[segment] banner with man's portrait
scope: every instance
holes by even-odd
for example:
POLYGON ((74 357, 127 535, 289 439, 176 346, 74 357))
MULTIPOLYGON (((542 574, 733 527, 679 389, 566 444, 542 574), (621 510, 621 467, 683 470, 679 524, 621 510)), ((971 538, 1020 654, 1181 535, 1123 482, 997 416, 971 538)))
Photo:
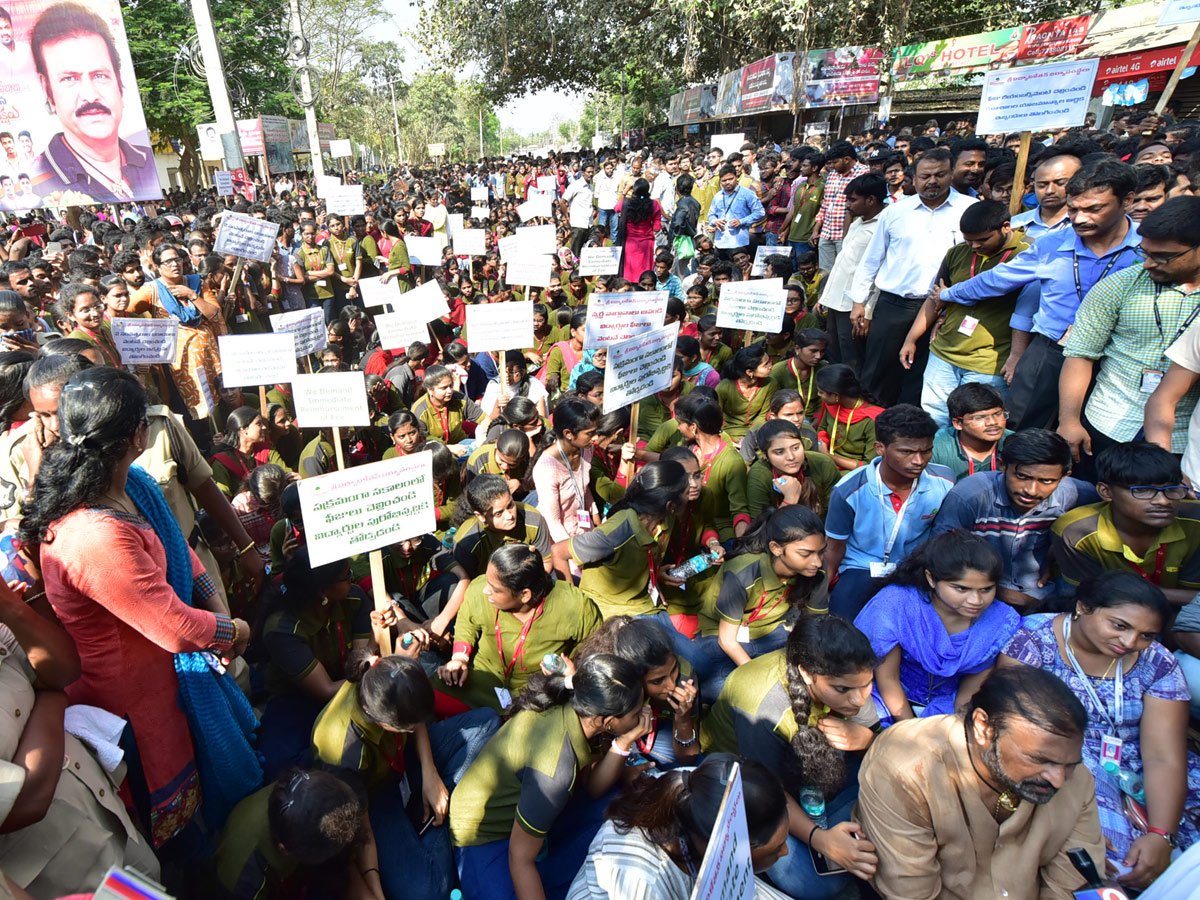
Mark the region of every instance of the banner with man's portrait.
POLYGON ((0 0, 0 211, 24 210, 44 206, 65 206, 159 199, 162 195, 118 0, 0 0))

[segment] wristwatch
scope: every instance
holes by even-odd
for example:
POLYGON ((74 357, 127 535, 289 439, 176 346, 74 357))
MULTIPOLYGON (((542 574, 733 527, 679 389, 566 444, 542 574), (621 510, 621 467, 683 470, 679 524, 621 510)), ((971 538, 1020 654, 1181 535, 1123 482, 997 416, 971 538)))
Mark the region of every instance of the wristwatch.
POLYGON ((1147 833, 1161 836, 1167 843, 1171 849, 1177 849, 1179 845, 1178 839, 1176 835, 1162 829, 1156 828, 1151 826, 1147 828, 1147 833))

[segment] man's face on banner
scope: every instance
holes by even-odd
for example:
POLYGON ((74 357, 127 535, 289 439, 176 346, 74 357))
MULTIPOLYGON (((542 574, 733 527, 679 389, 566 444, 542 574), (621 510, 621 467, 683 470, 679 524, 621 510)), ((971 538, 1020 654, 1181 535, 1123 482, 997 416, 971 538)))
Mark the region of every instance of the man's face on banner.
POLYGON ((13 48, 14 38, 13 26, 10 19, 6 17, 0 17, 0 45, 7 49, 13 48))
POLYGON ((46 74, 42 79, 43 87, 53 110, 62 123, 66 132, 80 141, 95 144, 116 142, 123 111, 123 101, 120 82, 104 39, 97 34, 85 34, 66 38, 43 46, 42 50, 46 74))

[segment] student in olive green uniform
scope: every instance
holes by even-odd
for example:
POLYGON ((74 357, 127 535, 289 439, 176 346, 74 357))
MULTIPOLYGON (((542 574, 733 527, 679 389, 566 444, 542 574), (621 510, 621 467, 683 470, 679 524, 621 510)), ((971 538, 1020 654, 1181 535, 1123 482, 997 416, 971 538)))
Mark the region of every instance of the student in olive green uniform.
MULTIPOLYGON (((380 658, 360 650, 347 663, 347 680, 314 722, 312 730, 312 757, 326 767, 354 771, 367 787, 369 816, 376 845, 385 851, 379 854, 379 875, 385 896, 392 900, 418 900, 448 896, 454 880, 449 830, 443 827, 449 806, 449 792, 500 724, 494 711, 480 708, 427 726, 434 712, 434 691, 419 661, 404 654, 380 658), (434 824, 420 837, 419 830, 431 817, 434 824)), ((407 654, 419 655, 422 646, 415 643, 407 654)))
POLYGON ((842 471, 846 471, 860 467, 875 458, 875 418, 884 410, 880 407, 870 404, 864 395, 864 390, 850 366, 834 363, 822 369, 817 375, 817 389, 822 402, 822 410, 816 424, 818 433, 820 451, 828 454, 842 471))
POLYGON ((484 417, 483 409, 473 401, 454 390, 452 373, 445 366, 433 365, 426 370, 423 380, 426 393, 413 404, 412 412, 423 424, 428 438, 443 441, 455 456, 466 457, 470 450, 462 442, 469 440, 469 436, 463 426, 464 421, 479 423, 484 417))
POLYGON ((683 396, 691 392, 694 386, 683 378, 681 357, 676 356, 673 364, 674 368, 671 382, 665 390, 656 393, 642 399, 639 405, 638 440, 649 441, 659 427, 665 422, 673 418, 675 404, 683 396))
MULTIPOLYGON (((816 431, 806 419, 801 396, 798 392, 789 388, 781 388, 772 396, 768 409, 767 420, 781 419, 792 423, 799 429, 805 450, 814 449, 818 446, 818 436, 816 431)), ((760 457, 758 434, 765 425, 749 431, 742 440, 738 450, 748 467, 760 457)))
MULTIPOLYGON (((382 558, 385 587, 389 596, 400 599, 402 606, 421 622, 438 614, 465 575, 448 555, 439 556, 444 550, 443 544, 431 533, 393 544, 382 551, 382 558)), ((371 579, 369 555, 363 554, 351 559, 352 575, 366 593, 371 591, 371 579)))
POLYGON ((266 760, 264 768, 269 779, 288 766, 303 763, 308 733, 321 707, 334 695, 345 679, 346 660, 353 650, 366 648, 371 640, 370 603, 360 589, 354 586, 349 561, 343 560, 312 568, 307 549, 302 545, 294 554, 284 573, 283 590, 271 598, 275 606, 267 608, 261 635, 269 658, 266 685, 271 697, 264 712, 258 746, 266 760))
POLYGON ((489 742, 463 776, 451 798, 449 819, 462 891, 468 898, 512 897, 520 890, 522 896, 563 896, 586 856, 587 848, 600 825, 604 805, 596 795, 620 775, 635 740, 647 732, 652 718, 643 706, 644 696, 638 669, 628 661, 600 653, 582 662, 568 688, 562 675, 535 674, 524 692, 516 699, 515 714, 489 742), (609 751, 592 767, 591 741, 604 734, 614 735, 609 751), (542 859, 538 857, 553 827, 553 836, 542 859), (582 781, 588 791, 576 792, 582 781))
POLYGON ((708 395, 693 393, 682 399, 676 406, 676 421, 680 433, 699 460, 702 479, 702 491, 694 513, 703 523, 706 532, 712 530, 723 544, 744 533, 750 526, 751 521, 746 496, 746 465, 730 438, 729 432, 723 429, 724 422, 720 405, 708 395))
POLYGON ((826 542, 823 521, 814 513, 801 505, 766 511, 749 533, 736 544, 708 589, 700 616, 701 637, 696 642, 695 660, 704 696, 716 697, 730 672, 754 658, 782 647, 787 639, 785 621, 793 608, 810 613, 822 613, 828 609, 828 580, 821 564, 826 542))
POLYGON ((333 432, 331 428, 325 428, 305 446, 301 454, 299 464, 299 473, 302 478, 312 477, 334 471, 338 468, 335 449, 333 442, 333 432))
POLYGON ((663 552, 678 514, 683 510, 688 489, 687 475, 679 464, 657 461, 646 465, 634 478, 621 501, 615 504, 604 524, 555 545, 552 553, 556 570, 567 580, 571 579, 570 561, 582 570, 579 586, 595 603, 606 618, 615 615, 665 615, 665 602, 660 586, 671 581, 663 568, 663 552))
POLYGON ((453 655, 449 663, 439 668, 440 690, 474 707, 489 707, 504 713, 548 654, 570 655, 578 644, 599 627, 602 617, 590 599, 568 582, 551 579, 538 552, 525 544, 508 544, 494 551, 485 573, 472 582, 454 625, 453 655))
POLYGON ((531 476, 530 464, 531 456, 529 439, 524 432, 516 428, 505 428, 493 441, 477 447, 469 456, 464 475, 468 484, 477 475, 490 474, 504 478, 515 498, 521 499, 528 493, 522 484, 531 476))
MULTIPOLYGON (((302 242, 297 260, 304 275, 305 281, 302 289, 306 304, 310 308, 324 306, 332 301, 334 296, 333 282, 336 269, 334 261, 327 247, 319 247, 316 242, 316 223, 305 223, 301 226, 302 242)), ((333 318, 327 310, 325 317, 327 325, 333 318)))
POLYGON ((758 438, 761 457, 752 464, 747 474, 747 501, 751 517, 756 518, 767 508, 796 505, 805 506, 823 518, 829 502, 830 492, 842 474, 833 460, 825 454, 805 449, 800 430, 791 422, 781 419, 772 419, 759 429, 758 438))
POLYGON ((374 841, 364 841, 350 853, 346 853, 366 832, 366 804, 350 784, 330 772, 292 768, 281 774, 280 779, 245 798, 232 810, 224 826, 215 859, 216 873, 222 887, 233 900, 282 900, 306 893, 312 896, 339 896, 342 891, 357 887, 360 891, 379 889, 377 852, 374 841))
POLYGON ((716 395, 725 419, 725 429, 735 441, 739 441, 751 427, 762 424, 765 420, 770 397, 780 387, 771 379, 771 361, 763 344, 758 343, 742 349, 720 370, 722 378, 716 388, 716 395))
POLYGON ((482 474, 472 479, 466 490, 464 499, 473 516, 458 526, 454 540, 454 558, 471 579, 484 573, 493 552, 500 547, 512 543, 527 544, 537 550, 547 562, 552 554, 548 526, 541 514, 533 507, 515 501, 505 479, 498 475, 482 474))
POLYGON ((801 616, 784 649, 761 656, 734 671, 700 726, 703 753, 731 752, 757 760, 779 774, 791 771, 811 772, 811 782, 788 789, 789 826, 788 853, 766 872, 772 883, 791 897, 834 898, 856 881, 847 873, 822 876, 815 871, 809 848, 835 860, 856 857, 864 834, 849 818, 858 794, 857 768, 880 727, 871 694, 875 656, 867 637, 838 616, 801 616), (798 788, 818 789, 825 799, 826 825, 819 829, 798 804, 798 788))
POLYGON ((685 509, 678 514, 664 553, 664 566, 669 569, 676 568, 701 553, 707 553, 711 566, 680 584, 666 583, 662 589, 667 601, 667 612, 676 631, 690 640, 699 632, 698 615, 708 581, 716 576, 719 564, 726 554, 714 529, 706 527, 698 505, 703 489, 703 477, 698 459, 691 450, 681 445, 664 450, 660 460, 679 463, 685 470, 688 481, 685 509))
POLYGON ((794 354, 789 358, 772 366, 770 379, 781 389, 792 389, 798 392, 804 405, 805 416, 811 421, 820 411, 820 399, 816 384, 816 373, 825 366, 824 355, 829 341, 825 332, 811 328, 802 330, 795 334, 794 354))
MULTIPOLYGON (((226 497, 230 500, 244 489, 247 480, 260 463, 255 452, 268 446, 268 426, 256 407, 242 407, 230 413, 226 420, 226 431, 213 451, 211 462, 213 479, 226 497)), ((280 455, 272 449, 267 453, 264 461, 278 465, 286 471, 291 471, 280 455)))
POLYGON ((723 330, 717 327, 715 314, 702 316, 697 325, 698 331, 697 337, 700 347, 700 361, 705 363, 720 373, 725 364, 733 359, 733 351, 722 339, 724 335, 723 330))

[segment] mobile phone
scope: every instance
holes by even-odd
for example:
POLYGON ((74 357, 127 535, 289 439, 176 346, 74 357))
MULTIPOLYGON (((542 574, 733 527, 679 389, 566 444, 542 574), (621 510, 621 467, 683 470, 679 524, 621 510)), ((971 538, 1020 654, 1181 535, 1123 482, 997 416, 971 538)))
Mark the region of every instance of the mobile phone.
POLYGON ((636 749, 631 749, 630 753, 626 760, 626 766, 636 767, 645 764, 655 765, 655 761, 643 753, 636 749))
POLYGON ((418 838, 423 837, 433 825, 435 821, 435 817, 431 814, 421 825, 418 831, 418 838))
POLYGON ((48 243, 44 249, 44 254, 50 256, 58 254, 62 252, 62 242, 54 241, 48 243))
POLYGON ((821 876, 825 876, 843 873, 847 871, 846 869, 810 847, 810 851, 815 871, 821 876))
POLYGON ((34 329, 29 328, 20 330, 3 332, 0 336, 0 338, 18 338, 27 341, 33 341, 34 337, 34 329))

